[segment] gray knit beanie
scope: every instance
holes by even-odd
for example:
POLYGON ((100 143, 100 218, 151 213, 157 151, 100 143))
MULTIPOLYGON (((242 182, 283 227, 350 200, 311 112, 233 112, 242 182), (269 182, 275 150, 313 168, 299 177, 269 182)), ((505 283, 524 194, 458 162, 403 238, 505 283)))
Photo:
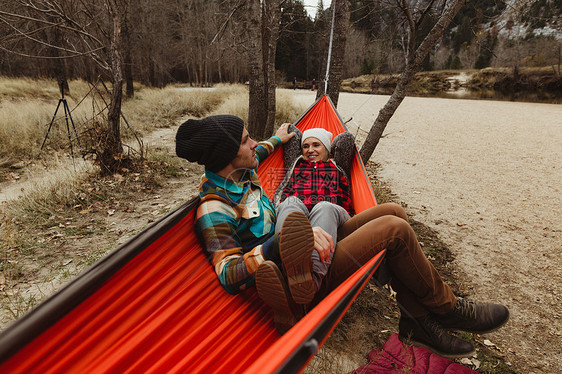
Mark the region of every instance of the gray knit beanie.
POLYGON ((180 157, 199 164, 204 165, 212 172, 217 172, 221 170, 225 167, 236 157, 241 143, 244 126, 244 122, 241 118, 231 115, 216 115, 197 120, 198 119, 190 119, 179 126, 176 136, 176 154, 180 157))

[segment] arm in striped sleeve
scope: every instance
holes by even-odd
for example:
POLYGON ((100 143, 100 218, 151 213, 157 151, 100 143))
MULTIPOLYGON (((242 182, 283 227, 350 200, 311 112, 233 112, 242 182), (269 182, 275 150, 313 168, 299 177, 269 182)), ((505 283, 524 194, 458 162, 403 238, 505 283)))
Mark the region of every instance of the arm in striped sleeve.
POLYGON ((234 210, 229 205, 217 200, 209 200, 202 203, 198 208, 195 229, 210 257, 211 262, 222 286, 231 294, 236 294, 253 285, 254 281, 253 275, 259 265, 264 261, 264 247, 268 248, 271 246, 268 241, 249 250, 244 248, 237 233, 238 224, 234 210))
POLYGON ((263 162, 272 152, 282 144, 280 138, 276 136, 272 136, 272 137, 264 141, 259 142, 258 146, 255 151, 256 151, 257 157, 259 163, 263 162))

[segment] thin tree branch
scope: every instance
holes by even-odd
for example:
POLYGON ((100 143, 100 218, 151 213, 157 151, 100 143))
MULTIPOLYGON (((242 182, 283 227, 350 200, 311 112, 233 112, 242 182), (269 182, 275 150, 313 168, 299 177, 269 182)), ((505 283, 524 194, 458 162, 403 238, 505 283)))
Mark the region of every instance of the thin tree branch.
POLYGON ((67 30, 86 36, 92 39, 98 43, 103 45, 103 43, 90 33, 73 27, 70 27, 62 23, 56 23, 41 19, 23 15, 19 14, 10 13, 0 10, 0 15, 18 18, 30 21, 46 24, 52 26, 60 27, 67 30))
POLYGON ((209 45, 213 45, 217 39, 221 37, 224 33, 228 24, 233 16, 238 10, 244 6, 244 4, 242 3, 237 3, 236 5, 225 21, 223 23, 211 41, 209 45))

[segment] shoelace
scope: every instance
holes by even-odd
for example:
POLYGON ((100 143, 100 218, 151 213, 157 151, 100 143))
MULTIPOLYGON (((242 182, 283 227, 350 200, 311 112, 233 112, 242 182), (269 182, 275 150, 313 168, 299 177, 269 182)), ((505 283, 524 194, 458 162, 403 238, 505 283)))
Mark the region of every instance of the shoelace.
POLYGON ((457 313, 464 317, 469 317, 467 318, 475 319, 477 318, 476 311, 476 307, 475 303, 459 298, 458 299, 455 308, 457 313))
POLYGON ((432 318, 428 316, 424 319, 424 324, 426 328, 436 335, 440 339, 442 334, 446 333, 445 329, 436 321, 432 318))

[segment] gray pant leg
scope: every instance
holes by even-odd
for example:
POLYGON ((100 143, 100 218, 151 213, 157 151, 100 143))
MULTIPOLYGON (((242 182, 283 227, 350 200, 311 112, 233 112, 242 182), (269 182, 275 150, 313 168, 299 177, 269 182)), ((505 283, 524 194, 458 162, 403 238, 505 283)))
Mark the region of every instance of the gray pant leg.
POLYGON ((279 233, 286 218, 289 214, 295 211, 300 211, 309 217, 309 213, 308 209, 304 203, 298 198, 293 196, 289 196, 281 203, 277 206, 276 211, 276 216, 275 233, 279 233))
MULTIPOLYGON (((334 246, 336 245, 338 228, 349 219, 351 218, 348 212, 343 208, 337 205, 327 202, 320 202, 313 207, 309 215, 310 222, 313 227, 317 226, 320 227, 330 235, 332 236, 334 246)), ((319 289, 323 279, 327 273, 334 254, 332 252, 328 261, 322 262, 317 251, 313 251, 312 257, 313 261, 313 277, 315 284, 315 290, 319 289)))

